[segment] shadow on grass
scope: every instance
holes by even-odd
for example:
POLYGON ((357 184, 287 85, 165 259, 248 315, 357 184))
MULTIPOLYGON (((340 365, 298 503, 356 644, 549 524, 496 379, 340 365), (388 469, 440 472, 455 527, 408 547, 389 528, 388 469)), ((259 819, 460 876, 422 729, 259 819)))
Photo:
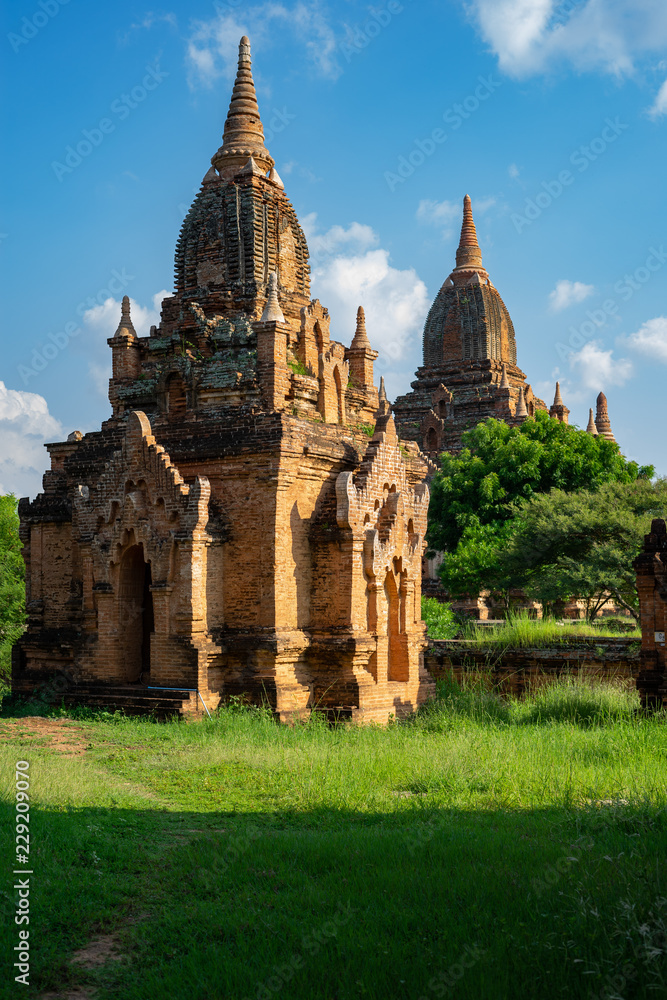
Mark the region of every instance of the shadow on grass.
MULTIPOLYGON (((664 881, 667 874, 667 821, 664 811, 610 802, 582 810, 466 811, 430 807, 427 796, 415 796, 399 812, 377 814, 328 809, 247 814, 225 811, 204 813, 119 809, 31 810, 31 986, 20 990, 26 998, 77 985, 97 988, 96 1000, 170 1000, 267 998, 341 1000, 454 996, 479 1000, 522 997, 596 997, 653 998, 667 991, 664 881), (91 971, 70 964, 71 954, 100 932, 115 934, 119 959, 91 971)), ((17 944, 13 894, 3 893, 5 956, 17 944)), ((10 805, 2 803, 4 857, 12 853, 10 805)), ((16 997, 20 987, 7 975, 0 996, 16 997)))

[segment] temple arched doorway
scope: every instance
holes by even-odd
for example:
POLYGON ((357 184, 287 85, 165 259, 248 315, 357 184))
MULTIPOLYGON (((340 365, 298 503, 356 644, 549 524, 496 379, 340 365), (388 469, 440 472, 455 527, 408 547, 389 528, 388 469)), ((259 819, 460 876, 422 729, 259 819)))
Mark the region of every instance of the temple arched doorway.
POLYGON ((406 612, 405 603, 405 575, 399 570, 396 574, 390 570, 385 580, 385 593, 387 601, 388 672, 388 680, 406 682, 409 678, 409 662, 405 616, 406 612), (398 587, 396 577, 398 577, 398 587))
POLYGON ((120 568, 119 605, 119 616, 120 638, 123 654, 125 680, 131 683, 148 682, 150 669, 150 656, 151 636, 154 632, 154 616, 151 586, 152 580, 150 563, 145 560, 141 543, 128 548, 123 555, 120 568))

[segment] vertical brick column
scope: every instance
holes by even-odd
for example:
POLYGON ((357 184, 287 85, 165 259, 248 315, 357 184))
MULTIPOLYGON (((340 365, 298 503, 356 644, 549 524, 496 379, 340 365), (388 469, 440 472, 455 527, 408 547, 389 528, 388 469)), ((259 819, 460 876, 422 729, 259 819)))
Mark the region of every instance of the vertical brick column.
POLYGON ((667 530, 664 519, 652 520, 651 531, 645 538, 644 550, 635 560, 633 565, 637 573, 637 589, 639 597, 642 634, 641 663, 637 679, 637 686, 644 708, 661 708, 667 701, 665 629, 667 625, 667 530))
POLYGON ((256 323, 257 342, 258 376, 261 388, 263 404, 271 412, 285 410, 285 401, 290 389, 291 373, 287 365, 287 328, 285 324, 273 322, 256 323))

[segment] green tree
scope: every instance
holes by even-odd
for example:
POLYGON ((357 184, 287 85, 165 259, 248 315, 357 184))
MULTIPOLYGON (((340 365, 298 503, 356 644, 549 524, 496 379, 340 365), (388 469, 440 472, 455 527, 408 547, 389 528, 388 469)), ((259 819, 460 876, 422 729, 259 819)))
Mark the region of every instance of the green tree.
POLYGON ((494 579, 506 586, 520 586, 529 596, 545 605, 552 605, 575 594, 587 600, 588 617, 592 620, 610 595, 638 620, 639 607, 632 562, 641 550, 644 536, 649 532, 652 518, 667 516, 667 480, 658 480, 655 484, 642 478, 632 483, 606 483, 596 491, 582 490, 572 493, 557 489, 524 502, 514 522, 511 536, 499 550, 494 579))
POLYGON ((11 649, 24 630, 25 622, 25 570, 18 533, 19 523, 16 497, 12 494, 0 496, 0 683, 8 681, 10 673, 11 649))
POLYGON ((464 450, 457 456, 445 453, 441 456, 441 467, 433 480, 429 513, 428 541, 431 549, 447 553, 455 552, 467 528, 469 540, 476 536, 476 528, 488 525, 498 527, 516 516, 517 503, 554 489, 569 492, 582 489, 595 491, 606 482, 632 483, 639 478, 650 478, 654 471, 652 467, 640 467, 622 457, 616 444, 555 420, 541 411, 518 427, 511 428, 504 422, 489 418, 463 435, 464 450))
POLYGON ((459 626, 450 604, 441 603, 437 599, 422 596, 421 601, 422 618, 425 622, 430 640, 444 640, 454 638, 459 630, 459 626))

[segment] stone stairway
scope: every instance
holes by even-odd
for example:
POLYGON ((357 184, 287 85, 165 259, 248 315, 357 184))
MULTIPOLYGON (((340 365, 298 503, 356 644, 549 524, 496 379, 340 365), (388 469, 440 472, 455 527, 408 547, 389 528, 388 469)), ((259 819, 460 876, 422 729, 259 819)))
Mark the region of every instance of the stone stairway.
POLYGON ((92 708, 101 708, 110 711, 120 710, 129 715, 152 715, 160 719, 196 714, 205 711, 196 693, 184 689, 172 690, 152 690, 141 684, 112 685, 90 682, 81 682, 69 689, 63 696, 65 705, 69 707, 83 705, 92 708))

